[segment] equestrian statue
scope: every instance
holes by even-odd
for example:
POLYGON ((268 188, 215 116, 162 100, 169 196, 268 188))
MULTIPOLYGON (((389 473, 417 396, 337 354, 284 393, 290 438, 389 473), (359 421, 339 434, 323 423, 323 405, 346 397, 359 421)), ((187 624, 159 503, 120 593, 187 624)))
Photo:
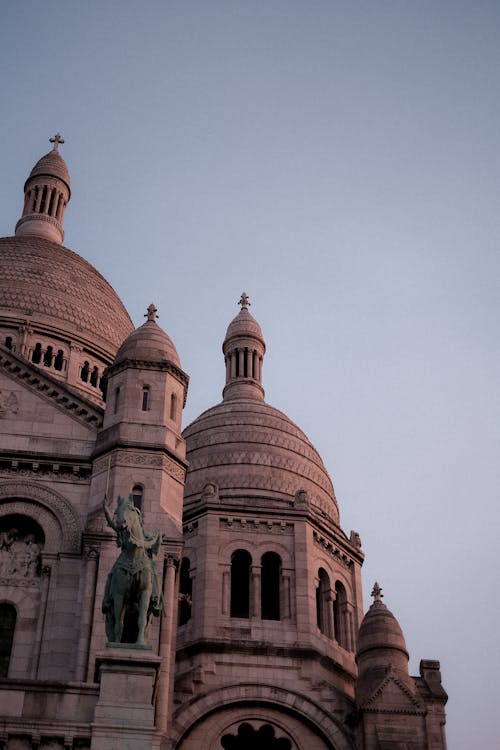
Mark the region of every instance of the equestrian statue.
POLYGON ((159 530, 152 534, 144 532, 142 514, 134 505, 132 495, 127 498, 118 497, 116 509, 112 517, 106 495, 102 506, 108 524, 116 533, 116 542, 121 551, 107 578, 102 605, 102 610, 105 616, 106 632, 108 643, 132 642, 131 637, 124 625, 129 617, 137 618, 137 637, 135 641, 136 645, 144 645, 147 632, 153 616, 159 616, 162 608, 162 598, 155 561, 161 542, 161 534, 159 530))

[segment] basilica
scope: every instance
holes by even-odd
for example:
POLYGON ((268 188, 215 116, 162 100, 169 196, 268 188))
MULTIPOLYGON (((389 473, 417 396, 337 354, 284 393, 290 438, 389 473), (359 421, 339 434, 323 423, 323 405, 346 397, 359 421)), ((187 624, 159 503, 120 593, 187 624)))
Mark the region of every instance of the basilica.
POLYGON ((334 488, 320 455, 299 427, 266 401, 262 375, 266 346, 261 326, 250 312, 248 295, 243 294, 224 335, 221 362, 222 399, 184 428, 181 421, 190 383, 172 340, 158 324, 155 305, 148 305, 145 322, 136 329, 113 287, 88 262, 64 245, 64 212, 71 197, 70 174, 60 151, 63 140, 58 133, 25 181, 23 209, 13 236, 0 239, 0 749, 12 750, 445 750, 445 693, 437 660, 421 659, 419 676, 410 675, 404 633, 375 582, 370 606, 364 613, 361 580, 364 555, 358 532, 342 530, 334 488))

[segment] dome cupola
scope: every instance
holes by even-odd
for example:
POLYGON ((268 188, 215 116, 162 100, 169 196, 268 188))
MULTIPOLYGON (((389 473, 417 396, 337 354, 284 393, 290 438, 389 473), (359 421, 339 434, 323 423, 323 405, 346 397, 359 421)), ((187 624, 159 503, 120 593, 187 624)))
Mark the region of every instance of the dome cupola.
POLYGON ((65 163, 59 152, 59 145, 64 143, 64 139, 57 133, 49 141, 54 144, 52 150, 46 154, 36 163, 24 185, 24 191, 25 197, 22 217, 17 221, 15 232, 16 236, 30 235, 40 237, 62 245, 64 237, 63 222, 65 208, 71 196, 69 172, 65 163))
POLYGON ((373 602, 362 621, 359 631, 356 657, 359 673, 357 688, 358 703, 362 701, 384 678, 389 671, 395 673, 414 692, 414 684, 409 676, 408 665, 409 657, 403 632, 396 618, 381 600, 383 596, 381 587, 375 582, 372 592, 373 602))
POLYGON ((154 304, 150 304, 146 314, 147 320, 143 325, 133 331, 125 340, 120 347, 115 358, 114 366, 128 359, 152 362, 169 362, 179 368, 181 367, 179 356, 171 339, 156 322, 157 310, 154 304))
POLYGON ((283 413, 265 402, 262 381, 262 362, 266 348, 260 326, 248 310, 248 297, 244 292, 240 300, 241 310, 228 326, 223 345, 226 367, 226 379, 222 402, 204 412, 185 429, 183 434, 187 442, 189 468, 186 481, 185 498, 186 506, 196 503, 202 495, 207 484, 217 485, 221 499, 268 508, 271 503, 277 503, 277 507, 290 507, 299 491, 304 491, 315 511, 339 524, 339 513, 331 480, 320 456, 301 429, 283 413))
POLYGON ((250 313, 248 309, 250 304, 248 295, 243 291, 239 302, 241 309, 239 313, 229 324, 223 344, 223 350, 226 366, 226 383, 223 393, 224 401, 247 397, 260 399, 264 399, 264 390, 262 384, 262 368, 263 358, 266 348, 261 329, 258 323, 250 313))

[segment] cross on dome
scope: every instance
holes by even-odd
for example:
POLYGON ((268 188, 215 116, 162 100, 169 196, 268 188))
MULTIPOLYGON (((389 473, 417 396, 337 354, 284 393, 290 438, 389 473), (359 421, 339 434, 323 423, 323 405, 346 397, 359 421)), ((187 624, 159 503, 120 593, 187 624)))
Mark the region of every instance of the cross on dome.
POLYGON ((156 306, 152 302, 148 307, 144 317, 147 317, 147 320, 155 322, 157 317, 158 317, 157 312, 158 312, 156 306))
POLYGON ((61 136, 61 135, 58 131, 54 136, 49 139, 50 143, 53 143, 53 151, 58 152, 58 146, 65 143, 65 141, 61 136))
POLYGON ((371 595, 374 598, 374 602, 381 601, 383 596, 382 592, 382 588, 379 586, 378 582, 375 582, 371 595))
POLYGON ((243 292, 239 301, 238 304, 241 305, 241 309, 248 309, 251 303, 249 301, 249 296, 244 292, 243 292))

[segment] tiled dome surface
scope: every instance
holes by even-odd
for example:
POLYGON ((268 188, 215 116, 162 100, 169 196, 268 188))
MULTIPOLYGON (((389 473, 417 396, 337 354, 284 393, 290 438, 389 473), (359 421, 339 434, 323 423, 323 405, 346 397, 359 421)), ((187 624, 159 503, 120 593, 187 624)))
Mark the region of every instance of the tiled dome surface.
POLYGON ((95 268, 71 250, 44 239, 32 236, 0 238, 0 318, 16 314, 21 318, 29 318, 34 322, 38 321, 66 334, 71 338, 84 339, 107 351, 112 360, 117 348, 133 329, 133 325, 125 308, 114 290, 95 268))
POLYGON ((393 649, 401 651, 407 655, 405 640, 400 626, 396 618, 383 602, 379 601, 375 601, 370 607, 363 620, 360 627, 358 637, 358 650, 357 648, 358 659, 363 653, 378 649, 393 649))
POLYGON ((70 187, 70 178, 67 166, 64 160, 57 150, 52 150, 40 158, 31 171, 29 178, 40 175, 52 175, 58 177, 70 187))
POLYGON ((183 436, 186 440, 188 467, 185 497, 187 501, 198 499, 207 483, 218 484, 220 497, 247 498, 257 497, 290 501, 299 489, 306 489, 312 503, 322 509, 329 517, 338 523, 338 513, 333 486, 319 454, 301 430, 282 412, 258 399, 244 398, 223 402, 204 412, 184 430, 183 436))
POLYGON ((115 359, 115 364, 127 359, 131 359, 154 362, 168 361, 181 368, 179 356, 171 339, 156 322, 152 320, 148 321, 131 333, 123 343, 118 352, 115 359))
POLYGON ((235 318, 231 322, 228 327, 225 338, 225 343, 236 336, 245 336, 252 335, 263 341, 263 335, 259 324, 246 308, 243 308, 235 318))

